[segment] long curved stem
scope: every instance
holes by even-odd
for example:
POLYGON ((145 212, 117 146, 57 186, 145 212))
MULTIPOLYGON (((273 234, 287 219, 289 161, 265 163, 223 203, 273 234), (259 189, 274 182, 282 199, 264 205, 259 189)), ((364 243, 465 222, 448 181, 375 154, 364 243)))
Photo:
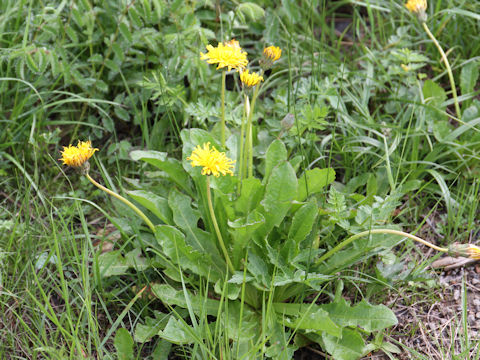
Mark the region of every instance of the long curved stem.
POLYGON ((316 265, 327 259, 343 248, 357 239, 366 236, 373 234, 390 234, 397 235, 409 238, 413 240, 421 243, 438 251, 443 252, 448 252, 449 249, 436 246, 427 241, 420 238, 414 235, 404 232, 396 230, 390 229, 372 229, 354 235, 348 238, 326 253, 317 260, 316 265))
POLYGON ((125 198, 111 190, 105 187, 97 182, 90 176, 88 172, 86 172, 85 175, 90 182, 98 188, 121 201, 128 206, 134 211, 142 218, 152 231, 154 234, 155 232, 155 227, 148 217, 136 206, 131 202, 125 198))
POLYGON ((453 75, 452 70, 447 57, 441 46, 432 33, 425 22, 422 22, 422 25, 427 34, 433 42, 437 48, 441 55, 443 61, 445 65, 450 82, 453 97, 457 116, 460 121, 461 118, 461 112, 458 100, 455 82, 453 75))
POLYGON ((207 190, 207 199, 209 210, 212 220, 217 237, 224 256, 228 266, 232 274, 236 271, 235 270, 232 263, 230 259, 226 248, 218 225, 213 207, 211 193, 209 177, 208 175, 206 180, 207 190))
POLYGON ((221 96, 221 143, 223 148, 225 148, 226 138, 226 131, 225 110, 225 97, 226 77, 226 70, 222 71, 222 75, 221 96))

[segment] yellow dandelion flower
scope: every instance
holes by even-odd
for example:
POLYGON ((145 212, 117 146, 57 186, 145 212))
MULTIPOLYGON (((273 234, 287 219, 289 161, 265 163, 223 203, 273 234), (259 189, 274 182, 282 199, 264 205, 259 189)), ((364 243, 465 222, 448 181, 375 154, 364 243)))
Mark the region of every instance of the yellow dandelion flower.
POLYGON ((240 75, 240 79, 244 85, 249 86, 247 87, 252 87, 258 84, 265 79, 256 72, 249 73, 249 69, 245 69, 240 75))
POLYGON ((217 69, 227 67, 229 72, 232 68, 237 70, 245 68, 248 63, 247 54, 244 50, 243 52, 237 40, 232 40, 229 42, 224 44, 220 42, 216 48, 211 45, 207 45, 206 49, 209 51, 206 53, 200 53, 201 57, 200 56, 201 60, 206 60, 210 64, 218 64, 217 69))
POLYGON ((87 162, 94 153, 100 149, 92 148, 91 141, 87 141, 83 142, 79 140, 77 146, 70 145, 67 147, 63 147, 63 151, 61 151, 62 156, 59 160, 63 161, 63 164, 73 167, 78 167, 82 166, 86 162, 87 162))
POLYGON ((264 48, 263 53, 265 57, 273 62, 278 60, 281 56, 282 50, 278 47, 272 46, 268 46, 270 47, 264 48))
POLYGON ((191 155, 187 160, 191 161, 191 167, 199 166, 203 167, 202 171, 202 175, 208 175, 212 174, 216 177, 220 177, 220 174, 224 176, 228 174, 233 175, 232 167, 235 161, 230 159, 226 156, 224 152, 219 152, 213 145, 210 149, 210 143, 208 142, 203 144, 203 148, 199 145, 196 146, 191 155))
POLYGON ((406 4, 405 3, 406 8, 411 12, 416 13, 426 12, 425 11, 427 8, 427 0, 408 0, 406 4))

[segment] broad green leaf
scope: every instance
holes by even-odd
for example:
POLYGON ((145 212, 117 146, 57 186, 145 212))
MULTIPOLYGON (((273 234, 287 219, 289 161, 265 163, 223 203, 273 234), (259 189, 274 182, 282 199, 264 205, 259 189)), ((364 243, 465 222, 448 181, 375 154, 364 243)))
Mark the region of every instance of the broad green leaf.
POLYGON ((316 220, 318 212, 318 206, 313 202, 308 202, 301 207, 295 214, 293 218, 291 227, 288 234, 288 238, 293 240, 296 244, 298 250, 301 241, 305 239, 308 234, 312 231, 313 225, 316 220))
POLYGON ((245 217, 239 218, 232 222, 228 221, 228 226, 230 227, 229 232, 231 233, 233 242, 233 256, 235 265, 239 265, 238 263, 244 255, 244 250, 250 242, 251 237, 255 230, 265 223, 265 219, 263 215, 258 211, 254 210, 249 215, 245 217))
POLYGON ((114 340, 114 345, 116 349, 117 353, 118 360, 134 360, 133 346, 134 342, 129 332, 125 328, 121 328, 117 330, 114 340))
POLYGON ((439 85, 433 81, 432 80, 428 80, 424 82, 423 90, 422 88, 424 98, 426 102, 431 103, 436 105, 440 105, 441 104, 446 100, 447 96, 444 89, 439 85))
POLYGON ((169 320, 164 330, 159 331, 159 336, 164 339, 172 343, 179 345, 189 344, 194 342, 194 338, 190 334, 194 330, 189 328, 188 330, 189 326, 174 318, 173 314, 169 320))
POLYGON ((267 182, 274 167, 279 165, 287 160, 287 150, 285 146, 282 141, 277 139, 272 142, 268 148, 266 153, 265 166, 265 173, 263 182, 265 183, 267 182))
POLYGON ((143 343, 149 341, 152 337, 157 335, 159 330, 163 329, 166 325, 170 317, 170 314, 163 313, 159 311, 153 310, 154 317, 146 316, 144 324, 138 323, 135 329, 134 338, 135 342, 143 343))
MULTIPOLYGON (((187 308, 187 301, 185 298, 185 293, 181 290, 176 290, 168 284, 154 284, 152 287, 152 293, 163 302, 171 306, 179 306, 183 308, 187 308)), ((216 300, 208 298, 207 296, 195 295, 189 292, 189 300, 193 310, 198 315, 202 314, 205 315, 217 316, 220 304, 220 302, 216 300)))
POLYGON ((235 202, 235 207, 236 211, 245 215, 249 214, 252 210, 256 208, 261 200, 264 194, 264 187, 261 183, 259 179, 253 177, 243 180, 241 186, 241 192, 239 197, 235 202))
POLYGON ((141 160, 146 162, 156 167, 167 174, 168 174, 169 178, 189 194, 193 196, 192 190, 191 189, 190 180, 188 175, 183 168, 181 163, 178 160, 167 157, 167 153, 155 151, 135 150, 130 153, 131 158, 136 161, 141 160))
POLYGON ((264 236, 273 229, 274 226, 278 226, 283 220, 286 214, 291 206, 292 202, 296 195, 297 191, 297 179, 294 170, 288 162, 285 162, 278 166, 273 170, 265 190, 265 196, 261 203, 264 209, 265 225, 260 229, 260 235, 264 236))
POLYGON ((307 194, 310 195, 320 192, 324 188, 335 180, 335 172, 333 168, 328 168, 324 169, 314 168, 316 169, 307 170, 304 174, 300 176, 298 183, 299 183, 298 190, 298 194, 295 198, 299 201, 303 201, 307 198, 307 194))
POLYGON ((466 64, 462 69, 460 75, 460 86, 462 95, 466 95, 474 91, 478 80, 479 74, 479 64, 475 61, 466 64))
POLYGON ((210 277, 210 281, 217 281, 223 277, 222 273, 215 266, 219 264, 214 264, 209 253, 203 253, 196 250, 186 244, 184 234, 175 227, 166 225, 157 225, 155 235, 165 254, 176 264, 184 268, 189 269, 198 275, 206 277, 210 277))
POLYGON ((336 323, 344 327, 349 326, 358 326, 369 332, 381 330, 397 324, 397 320, 394 314, 390 309, 383 305, 372 305, 364 300, 352 307, 342 298, 340 301, 319 306, 323 309, 328 312, 331 319, 336 323))
POLYGON ((198 228, 197 224, 200 217, 200 212, 192 207, 191 200, 188 196, 181 193, 174 189, 170 192, 168 200, 169 205, 172 210, 174 223, 186 233, 186 243, 201 254, 207 254, 212 257, 212 262, 221 273, 226 268, 222 265, 225 263, 218 250, 215 244, 216 238, 211 234, 198 228))
POLYGON ((138 271, 145 270, 148 266, 145 258, 141 257, 141 251, 138 247, 125 255, 125 257, 122 255, 120 250, 117 250, 101 254, 98 258, 98 262, 100 273, 103 276, 107 277, 115 275, 122 275, 127 273, 130 268, 134 268, 138 271))
POLYGON ((325 332, 333 336, 340 337, 342 334, 342 330, 329 316, 329 314, 318 305, 314 304, 284 303, 274 303, 273 307, 277 314, 277 317, 282 321, 284 325, 291 328, 317 332, 325 332))
POLYGON ((445 90, 438 84, 431 80, 427 80, 423 87, 423 96, 427 105, 425 108, 425 119, 427 123, 433 130, 435 137, 440 141, 446 137, 450 132, 450 125, 447 120, 447 117, 445 113, 446 108, 445 101, 447 97, 445 90))
POLYGON ((166 199, 151 192, 142 190, 135 190, 133 191, 127 191, 127 194, 131 197, 136 201, 149 210, 156 216, 166 224, 173 225, 172 212, 170 208, 166 199))
POLYGON ((214 290, 217 294, 225 296, 230 300, 234 300, 238 299, 241 289, 241 287, 234 284, 230 282, 225 282, 224 279, 218 279, 214 286, 214 290))
POLYGON ((365 345, 361 335, 357 331, 345 328, 342 331, 342 337, 336 337, 331 335, 327 333, 322 333, 322 338, 327 352, 331 354, 335 360, 357 360, 361 358, 364 354, 365 345))
POLYGON ((269 270, 267 265, 265 261, 259 256, 252 252, 248 256, 248 265, 247 269, 255 278, 260 285, 266 288, 270 287, 271 278, 270 280, 269 270))

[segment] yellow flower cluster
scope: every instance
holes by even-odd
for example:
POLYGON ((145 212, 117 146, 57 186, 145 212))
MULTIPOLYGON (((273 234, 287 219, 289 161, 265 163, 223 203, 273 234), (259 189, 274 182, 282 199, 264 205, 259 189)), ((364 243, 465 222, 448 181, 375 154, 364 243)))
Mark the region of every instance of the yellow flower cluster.
POLYGON ((245 69, 240 75, 240 79, 244 85, 248 87, 252 87, 258 84, 265 79, 256 72, 249 73, 249 69, 245 69))
POLYGON ((224 176, 228 174, 233 175, 232 167, 235 161, 230 159, 226 156, 224 152, 219 152, 213 145, 211 149, 208 141, 207 143, 203 144, 203 148, 199 145, 196 146, 191 155, 187 160, 191 161, 192 167, 199 166, 203 167, 202 171, 202 175, 208 175, 212 174, 216 177, 220 177, 220 174, 224 176))
POLYGON ((416 13, 426 12, 425 11, 427 8, 427 0, 408 0, 409 1, 405 4, 406 8, 411 12, 416 13))
POLYGON ((248 63, 247 54, 244 50, 243 52, 237 40, 233 40, 223 43, 219 43, 217 47, 213 47, 212 45, 207 45, 206 49, 209 51, 206 53, 200 53, 201 57, 200 56, 201 60, 206 60, 210 64, 218 64, 217 69, 227 67, 228 71, 232 69, 240 70, 246 67, 248 63))
POLYGON ((78 167, 82 166, 86 162, 87 162, 94 153, 100 149, 92 148, 91 141, 78 141, 77 147, 70 145, 67 147, 63 147, 63 151, 61 151, 62 156, 59 160, 63 161, 63 164, 73 167, 78 167))

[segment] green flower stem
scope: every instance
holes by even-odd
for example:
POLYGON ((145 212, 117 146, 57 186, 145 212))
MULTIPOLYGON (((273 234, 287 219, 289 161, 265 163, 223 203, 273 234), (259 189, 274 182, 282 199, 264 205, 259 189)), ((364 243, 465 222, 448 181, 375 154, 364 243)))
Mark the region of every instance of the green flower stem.
POLYGON ((128 206, 134 211, 142 218, 152 231, 154 234, 155 232, 155 227, 153 224, 143 212, 131 202, 125 198, 111 190, 105 187, 97 182, 90 176, 88 172, 85 172, 85 175, 90 182, 98 188, 102 190, 121 201, 128 206))
MULTIPOLYGON (((246 117, 249 111, 249 100, 248 95, 244 94, 244 111, 242 116, 241 131, 240 137, 239 166, 239 174, 240 180, 243 180, 244 174, 243 164, 244 162, 244 158, 245 138, 244 140, 245 132, 245 123, 246 117)), ((241 186, 241 181, 240 181, 238 189, 238 193, 240 193, 241 186)))
POLYGON ((225 111, 225 98, 226 78, 226 70, 222 71, 222 75, 221 96, 221 143, 223 148, 225 148, 226 140, 226 132, 225 111))
POLYGON ((446 67, 447 73, 449 78, 455 105, 455 107, 458 119, 461 119, 461 112, 458 100, 455 82, 451 68, 447 57, 441 46, 434 36, 431 32, 426 23, 427 22, 422 22, 422 25, 427 34, 433 42, 437 48, 441 55, 443 61, 446 67))
POLYGON ((206 177, 207 195, 207 199, 209 210, 218 240, 224 256, 228 266, 232 274, 236 271, 235 270, 230 259, 221 234, 216 218, 212 202, 211 192, 210 185, 209 176, 206 177))
POLYGON ((246 161, 248 164, 248 177, 253 177, 253 147, 252 120, 256 101, 260 88, 260 84, 255 86, 255 90, 252 99, 250 107, 250 111, 248 112, 247 119, 247 125, 246 140, 245 153, 246 161))
POLYGON ((317 260, 316 265, 326 260, 343 248, 357 239, 366 236, 373 234, 390 234, 397 235, 409 238, 413 240, 421 243, 438 251, 442 252, 446 252, 450 251, 446 248, 439 247, 414 235, 404 232, 396 230, 390 229, 372 229, 354 235, 348 238, 326 253, 317 260))

